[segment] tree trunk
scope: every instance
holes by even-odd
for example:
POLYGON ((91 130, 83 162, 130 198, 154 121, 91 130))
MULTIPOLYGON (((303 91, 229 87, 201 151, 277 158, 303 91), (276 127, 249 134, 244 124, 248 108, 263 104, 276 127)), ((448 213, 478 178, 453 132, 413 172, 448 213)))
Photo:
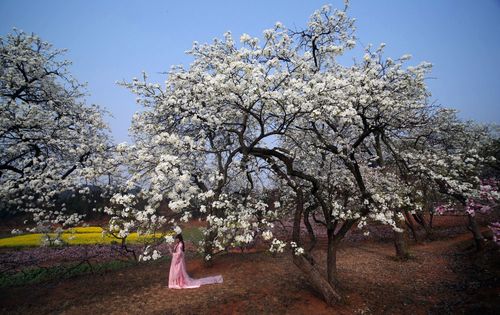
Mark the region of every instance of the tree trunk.
POLYGON ((427 221, 425 217, 425 214, 421 213, 414 214, 413 217, 418 224, 423 227, 424 230, 426 235, 425 238, 428 240, 432 240, 434 239, 432 227, 432 212, 431 214, 429 210, 429 214, 430 218, 429 223, 427 221))
MULTIPOLYGON (((426 234, 426 239, 430 241, 434 240, 434 232, 431 225, 426 222, 424 218, 423 224, 424 222, 423 226, 426 234)), ((431 219, 432 221, 432 216, 431 219)), ((430 222, 432 222, 431 220, 430 222)))
POLYGON ((335 237, 335 230, 331 229, 327 230, 328 237, 328 241, 327 262, 327 272, 328 282, 333 286, 338 286, 338 277, 336 265, 337 259, 338 240, 335 237))
POLYGON ((419 243, 418 235, 417 235, 415 226, 413 222, 412 217, 409 213, 408 211, 404 211, 406 225, 410 230, 413 237, 416 243, 419 243))
POLYGON ((478 224, 475 217, 476 216, 468 215, 469 223, 469 229, 473 235, 475 244, 476 246, 476 250, 479 251, 483 249, 484 245, 484 238, 481 232, 478 224))
POLYGON ((313 287, 321 294, 326 303, 330 306, 332 306, 342 300, 342 296, 335 287, 330 284, 324 277, 310 262, 303 254, 298 256, 294 255, 293 260, 294 264, 307 276, 308 280, 313 287))
POLYGON ((395 212, 395 218, 396 226, 404 231, 400 232, 394 231, 394 242, 396 253, 396 257, 401 260, 406 260, 410 257, 408 249, 408 245, 407 236, 404 225, 401 221, 397 215, 397 212, 395 212))
MULTIPOLYGON (((320 293, 328 305, 332 306, 342 299, 341 295, 338 291, 335 285, 329 282, 314 265, 314 258, 307 252, 301 255, 297 255, 292 251, 293 262, 306 276, 311 285, 320 293)), ((304 197, 301 188, 295 189, 296 197, 296 207, 294 215, 294 222, 292 234, 292 240, 299 246, 301 246, 300 231, 301 218, 304 212, 304 197)), ((330 264, 328 264, 328 268, 330 268, 330 264)), ((336 266, 336 263, 332 265, 336 266)))

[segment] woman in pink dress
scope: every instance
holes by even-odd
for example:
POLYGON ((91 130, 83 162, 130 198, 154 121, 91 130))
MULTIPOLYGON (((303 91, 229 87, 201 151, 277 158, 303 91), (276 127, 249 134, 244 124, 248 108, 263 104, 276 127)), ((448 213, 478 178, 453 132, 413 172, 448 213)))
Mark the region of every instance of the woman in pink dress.
POLYGON ((202 285, 217 283, 222 283, 223 279, 221 275, 213 276, 197 279, 192 278, 187 274, 185 261, 184 256, 184 243, 182 235, 178 234, 176 237, 176 242, 174 248, 172 252, 172 258, 169 275, 168 287, 172 289, 199 288, 202 285))

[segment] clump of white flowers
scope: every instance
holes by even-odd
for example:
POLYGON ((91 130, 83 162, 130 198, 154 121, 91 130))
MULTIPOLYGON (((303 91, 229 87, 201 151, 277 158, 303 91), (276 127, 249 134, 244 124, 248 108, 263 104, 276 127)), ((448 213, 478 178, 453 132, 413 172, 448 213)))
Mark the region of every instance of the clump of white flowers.
MULTIPOLYGON (((250 197, 246 198, 244 205, 239 203, 240 201, 229 195, 221 194, 218 199, 213 201, 211 205, 211 209, 218 209, 218 215, 207 215, 207 221, 210 227, 202 231, 205 236, 212 234, 217 236, 211 241, 215 250, 222 251, 232 247, 238 247, 242 248, 252 246, 258 234, 263 233, 263 239, 272 238, 272 234, 271 229, 275 226, 272 222, 278 215, 276 211, 270 209, 266 204, 259 200, 250 197)), ((204 247, 205 240, 200 241, 200 248, 204 247)))
POLYGON ((274 238, 271 243, 271 245, 269 249, 270 252, 275 253, 282 253, 285 247, 286 247, 286 243, 282 241, 275 238, 274 238))
POLYGON ((298 256, 299 255, 305 254, 304 253, 304 249, 302 247, 298 247, 294 249, 294 254, 298 256))
POLYGON ((182 229, 178 226, 175 226, 173 230, 174 230, 174 232, 178 235, 182 233, 182 229))
POLYGON ((271 239, 272 237, 273 239, 273 233, 271 231, 267 230, 263 232, 262 235, 263 239, 266 240, 266 241, 271 239))
POLYGON ((138 259, 139 261, 143 261, 156 260, 162 257, 161 253, 157 250, 150 250, 153 248, 149 245, 145 247, 145 248, 141 255, 140 255, 138 259))
POLYGON ((156 250, 154 250, 152 256, 151 256, 153 260, 157 260, 157 259, 161 258, 161 254, 156 250))
POLYGON ((293 251, 294 255, 298 255, 297 256, 304 254, 304 250, 303 248, 298 246, 297 243, 292 241, 291 243, 290 241, 290 245, 293 251))
POLYGON ((165 241, 167 244, 171 244, 175 241, 173 236, 171 235, 167 235, 163 238, 165 238, 165 241))

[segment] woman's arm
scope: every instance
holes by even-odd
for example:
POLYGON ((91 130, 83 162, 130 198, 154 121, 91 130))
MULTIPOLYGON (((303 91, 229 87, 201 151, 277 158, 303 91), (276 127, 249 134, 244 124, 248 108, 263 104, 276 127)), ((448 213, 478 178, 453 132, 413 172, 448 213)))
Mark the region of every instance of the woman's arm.
POLYGON ((172 260, 176 266, 182 263, 183 257, 183 255, 182 244, 180 243, 175 246, 174 251, 172 255, 172 260))
POLYGON ((183 244, 181 243, 179 243, 175 245, 173 253, 174 256, 178 256, 183 253, 183 244))

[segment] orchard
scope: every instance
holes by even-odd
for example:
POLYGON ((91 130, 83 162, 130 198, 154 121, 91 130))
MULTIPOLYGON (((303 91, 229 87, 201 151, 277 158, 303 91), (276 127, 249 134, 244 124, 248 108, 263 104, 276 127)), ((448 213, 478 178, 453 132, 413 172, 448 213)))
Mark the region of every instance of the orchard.
MULTIPOLYGON (((187 53, 193 61, 188 65, 170 67, 163 82, 155 82, 146 74, 117 83, 135 96, 140 109, 133 116, 129 130, 132 141, 114 144, 106 119, 107 111, 86 101, 86 89, 70 73, 64 50, 57 49, 36 35, 16 30, 0 39, 0 209, 5 231, 0 242, 1 290, 13 292, 58 281, 88 283, 105 274, 105 285, 120 291, 113 274, 135 279, 139 275, 157 286, 163 300, 172 300, 167 284, 169 258, 176 235, 185 234, 188 273, 224 275, 224 283, 192 292, 202 301, 205 295, 217 295, 221 304, 214 310, 245 313, 243 308, 230 309, 230 305, 246 306, 249 312, 280 313, 281 308, 253 308, 223 290, 224 286, 249 293, 251 281, 234 271, 255 268, 277 279, 289 276, 271 268, 277 264, 290 273, 298 305, 316 298, 309 311, 350 313, 397 313, 404 310, 432 311, 432 300, 408 309, 392 309, 366 301, 359 305, 353 294, 375 289, 358 281, 353 272, 384 275, 373 279, 380 295, 391 295, 398 287, 385 279, 401 279, 403 287, 427 273, 436 293, 441 280, 432 281, 442 272, 427 266, 428 254, 438 260, 460 251, 464 255, 448 263, 459 267, 476 259, 487 265, 491 259, 498 259, 499 225, 498 126, 460 119, 456 110, 435 103, 427 83, 432 74, 432 63, 414 63, 410 55, 388 57, 386 44, 362 46, 347 1, 341 10, 326 6, 314 12, 304 28, 289 27, 278 22, 257 37, 246 34, 236 37, 230 31, 206 44, 195 42, 187 53), (55 272, 34 280, 28 277, 42 267, 55 272), (35 240, 30 246, 15 238, 28 236, 35 240), (95 230, 77 230, 87 226, 97 226, 95 230), (352 62, 343 57, 354 55, 352 62)), ((181 308, 150 308, 151 313, 161 310, 168 313, 203 312, 186 304, 181 308)), ((262 289, 282 300, 281 290, 258 275, 262 289)), ((498 290, 498 266, 488 273, 487 289, 498 290)), ((442 300, 453 305, 453 294, 443 293, 442 300)), ((142 283, 134 289, 134 294, 144 294, 142 283)), ((14 313, 15 306, 6 304, 1 309, 14 313)), ((306 308, 291 308, 297 313, 306 312, 306 308)), ((17 307, 17 312, 35 311, 17 307)), ((427 290, 419 281, 419 290, 427 290)))

